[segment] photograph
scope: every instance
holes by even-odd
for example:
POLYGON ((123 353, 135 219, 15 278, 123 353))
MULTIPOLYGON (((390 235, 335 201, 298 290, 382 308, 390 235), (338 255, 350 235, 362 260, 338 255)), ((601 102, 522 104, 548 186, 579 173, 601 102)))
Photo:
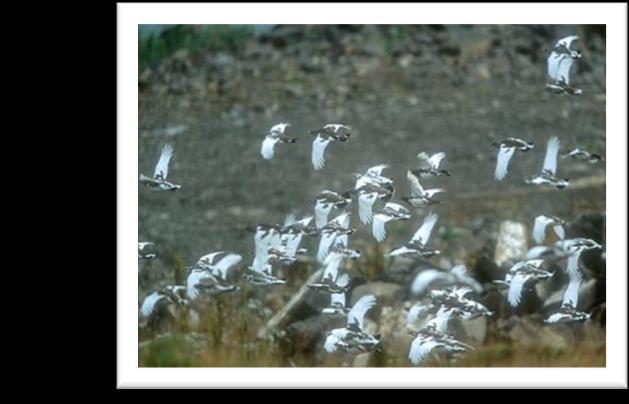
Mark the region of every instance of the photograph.
POLYGON ((137 219, 138 271, 125 267, 125 280, 137 275, 137 285, 119 278, 119 294, 138 296, 134 307, 119 305, 119 327, 125 327, 126 360, 138 372, 173 370, 180 380, 189 372, 209 370, 279 369, 343 371, 384 368, 399 372, 454 372, 477 369, 605 372, 611 365, 607 327, 607 191, 618 182, 607 178, 607 147, 610 32, 607 24, 555 23, 380 23, 277 23, 220 23, 199 17, 191 20, 154 18, 127 25, 132 35, 124 39, 136 53, 130 70, 119 70, 119 85, 137 80, 134 97, 126 100, 129 128, 125 135, 133 144, 120 159, 137 161, 137 172, 119 171, 119 175, 136 178, 134 209, 120 221, 130 233, 137 219))

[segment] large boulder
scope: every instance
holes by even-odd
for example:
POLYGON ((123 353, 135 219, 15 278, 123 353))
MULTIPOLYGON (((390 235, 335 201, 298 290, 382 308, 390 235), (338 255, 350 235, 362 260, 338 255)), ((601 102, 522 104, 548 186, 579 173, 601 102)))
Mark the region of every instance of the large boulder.
POLYGON ((509 221, 504 221, 500 226, 495 248, 494 259, 495 263, 500 267, 506 268, 525 258, 528 249, 527 234, 527 227, 521 223, 509 221))

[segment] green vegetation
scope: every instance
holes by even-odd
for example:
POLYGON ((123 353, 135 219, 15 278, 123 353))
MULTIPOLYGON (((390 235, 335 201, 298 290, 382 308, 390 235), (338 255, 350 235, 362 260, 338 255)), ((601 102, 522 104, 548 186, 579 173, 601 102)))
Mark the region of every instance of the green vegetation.
POLYGON ((253 26, 243 25, 176 25, 155 33, 146 35, 139 35, 139 63, 141 68, 158 63, 164 58, 169 56, 181 49, 185 49, 190 52, 201 51, 217 52, 215 51, 235 52, 239 51, 245 42, 254 36, 253 26))

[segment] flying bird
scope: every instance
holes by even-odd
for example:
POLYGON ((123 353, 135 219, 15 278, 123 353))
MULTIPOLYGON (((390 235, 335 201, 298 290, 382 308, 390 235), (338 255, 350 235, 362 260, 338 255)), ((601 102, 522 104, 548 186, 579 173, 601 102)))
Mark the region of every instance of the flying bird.
POLYGON ((474 290, 469 287, 465 286, 463 287, 451 287, 438 290, 434 290, 429 293, 429 296, 432 300, 432 304, 438 307, 440 306, 449 309, 455 310, 453 313, 464 319, 472 319, 481 316, 491 317, 493 313, 480 303, 464 296, 466 296, 474 290))
POLYGON ((261 150, 261 154, 263 158, 269 160, 273 158, 274 154, 274 148, 277 143, 295 143, 297 138, 290 137, 285 134, 286 128, 291 125, 287 123, 280 123, 275 125, 270 129, 262 143, 261 150))
POLYGON ((339 276, 335 283, 344 291, 336 293, 331 293, 330 296, 331 301, 329 306, 322 309, 322 314, 329 315, 345 315, 349 312, 350 308, 346 306, 346 300, 345 295, 348 288, 350 279, 347 274, 342 274, 344 275, 339 276))
POLYGON ((566 93, 572 95, 578 95, 582 94, 582 90, 570 86, 570 72, 576 60, 582 57, 578 51, 570 49, 572 43, 579 38, 575 35, 571 35, 559 40, 551 52, 547 60, 547 71, 552 83, 546 83, 546 90, 558 94, 566 93))
POLYGON ((446 154, 445 152, 440 152, 436 153, 431 156, 424 152, 420 152, 417 156, 417 158, 420 162, 420 167, 416 170, 412 170, 413 174, 420 178, 427 178, 439 176, 451 176, 447 170, 439 169, 439 167, 446 154))
POLYGON ((559 140, 555 135, 548 140, 545 158, 542 170, 540 174, 526 178, 526 184, 547 185, 562 189, 569 186, 569 179, 560 179, 555 176, 557 168, 557 158, 560 144, 559 140))
POLYGON ((581 275, 578 274, 571 278, 563 296, 562 304, 559 310, 549 315, 544 321, 548 324, 566 323, 575 322, 581 322, 587 320, 590 316, 590 314, 583 312, 577 310, 578 295, 579 289, 582 279, 581 275))
POLYGON ((591 249, 602 249, 602 245, 590 239, 584 238, 576 238, 574 239, 570 239, 564 240, 558 244, 565 252, 569 254, 566 265, 566 271, 571 278, 575 278, 580 275, 580 270, 579 263, 582 252, 591 249))
POLYGON ((360 298, 352 307, 347 316, 347 323, 346 327, 332 330, 327 333, 324 344, 324 348, 328 353, 332 353, 338 350, 351 353, 360 352, 369 352, 377 349, 380 343, 379 339, 380 335, 371 335, 364 332, 364 315, 376 304, 376 298, 372 295, 367 295, 360 298))
POLYGON ((156 316, 159 316, 162 310, 173 304, 179 306, 187 306, 188 302, 186 294, 186 289, 184 286, 174 285, 170 285, 162 288, 147 295, 143 301, 140 310, 141 315, 145 318, 150 320, 156 316))
POLYGON ((372 236, 379 242, 385 241, 386 236, 386 229, 385 227, 386 223, 393 221, 408 220, 411 216, 408 209, 396 203, 388 202, 380 213, 377 213, 374 217, 372 227, 372 236))
POLYGON ((457 340, 446 333, 438 331, 435 325, 423 327, 418 333, 413 333, 415 337, 411 344, 409 355, 408 357, 413 365, 419 365, 428 357, 430 353, 437 349, 450 354, 458 354, 474 348, 469 345, 457 340))
POLYGON ((152 246, 155 244, 152 242, 139 242, 138 245, 138 258, 139 260, 146 259, 152 259, 156 257, 156 254, 152 253, 148 253, 144 251, 147 246, 152 246))
POLYGON ((498 149, 497 161, 494 174, 495 179, 501 181, 507 176, 509 162, 516 150, 527 152, 533 148, 534 146, 533 142, 529 142, 516 138, 508 138, 498 142, 492 143, 492 146, 497 147, 498 149))
POLYGON ((413 295, 420 296, 434 288, 438 288, 459 285, 465 285, 471 287, 476 293, 480 294, 483 290, 482 285, 471 276, 464 265, 460 264, 453 267, 449 272, 445 272, 434 269, 427 269, 418 273, 411 284, 410 290, 413 295))
POLYGON ((358 206, 359 220, 364 224, 370 224, 373 220, 373 207, 377 200, 381 200, 388 202, 394 194, 394 189, 392 185, 387 183, 382 184, 374 183, 367 183, 353 192, 358 195, 358 206))
POLYGON ((434 213, 429 213, 424 219, 423 223, 414 234, 409 242, 403 246, 394 250, 389 253, 389 256, 408 255, 415 256, 430 257, 440 253, 440 250, 430 249, 426 247, 426 246, 434 227, 438 219, 438 215, 434 213))
POLYGON ((168 175, 168 166, 173 154, 174 149, 171 144, 166 144, 163 148, 152 178, 146 176, 140 173, 139 183, 155 191, 163 190, 166 191, 175 191, 182 187, 166 180, 168 175))
POLYGON ((345 192, 341 194, 328 190, 324 190, 319 195, 309 201, 315 204, 314 210, 315 212, 315 224, 317 229, 320 229, 328 223, 328 215, 333 208, 338 209, 345 209, 352 202, 352 196, 350 192, 345 192))
POLYGON ((567 224, 564 220, 554 216, 539 215, 535 218, 533 230, 533 238, 537 244, 542 244, 544 241, 547 227, 551 226, 553 230, 559 239, 563 239, 565 236, 564 226, 567 224))
POLYGON ((571 158, 580 161, 585 161, 591 164, 595 164, 601 161, 603 161, 603 157, 597 154, 591 153, 585 150, 578 148, 574 148, 569 150, 565 153, 560 156, 563 159, 567 158, 571 158))
POLYGON ((320 230, 321 237, 317 254, 317 258, 320 263, 323 263, 329 252, 332 247, 339 244, 344 247, 347 247, 349 234, 353 233, 355 229, 350 227, 350 212, 346 212, 336 217, 332 220, 320 230))
POLYGON ((345 142, 350 139, 350 127, 340 124, 328 124, 319 129, 311 131, 311 133, 315 138, 312 145, 311 161, 315 170, 320 170, 324 167, 325 163, 324 153, 327 146, 332 142, 338 141, 345 142))
POLYGON ((381 174, 384 170, 389 168, 389 164, 380 164, 375 166, 371 167, 363 174, 354 174, 354 178, 356 179, 355 188, 353 189, 357 190, 367 184, 372 184, 381 186, 386 185, 392 185, 393 181, 391 178, 385 177, 381 174))
POLYGON ((445 192, 442 188, 430 189, 424 189, 421 185, 417 176, 418 170, 413 171, 408 169, 407 174, 407 178, 411 192, 411 197, 402 197, 401 199, 413 207, 418 208, 429 206, 442 203, 441 201, 435 198, 435 195, 445 192))
POLYGON ((537 282, 548 279, 554 274, 541 268, 543 260, 530 260, 519 262, 514 265, 511 268, 505 276, 505 282, 499 282, 507 286, 508 286, 507 300, 511 307, 517 307, 520 303, 523 289, 533 287, 537 282))
POLYGON ((325 268, 320 283, 306 284, 311 289, 325 293, 344 293, 347 291, 349 279, 341 282, 342 276, 339 276, 339 268, 341 261, 345 258, 357 259, 360 255, 358 251, 347 249, 340 244, 336 244, 324 261, 325 268))

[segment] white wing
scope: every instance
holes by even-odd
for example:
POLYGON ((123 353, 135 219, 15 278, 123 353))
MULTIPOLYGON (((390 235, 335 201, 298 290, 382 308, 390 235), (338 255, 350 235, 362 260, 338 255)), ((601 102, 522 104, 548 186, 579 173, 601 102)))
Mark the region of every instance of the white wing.
POLYGON ((412 197, 413 196, 421 196, 424 194, 424 190, 420 183, 419 182, 418 178, 409 170, 408 172, 407 170, 407 178, 411 192, 412 197))
POLYGON ((364 224, 368 224, 372 221, 373 217, 372 209, 374 204, 377 199, 378 194, 374 192, 372 193, 364 193, 359 196, 358 201, 358 209, 359 217, 360 221, 364 224))
POLYGON ((570 35, 566 37, 561 39, 557 42, 556 46, 558 46, 562 45, 569 49, 571 45, 574 40, 578 40, 580 38, 576 35, 570 35))
POLYGON ((333 252, 326 257, 323 262, 326 267, 322 276, 322 279, 329 278, 336 283, 336 281, 338 274, 338 269, 342 260, 341 255, 333 252))
POLYGON ((553 220, 543 215, 539 215, 535 219, 533 231, 533 238, 537 244, 542 244, 545 238, 545 233, 547 225, 553 222, 553 220))
POLYGON ((378 242, 382 242, 386 237, 386 231, 385 224, 393 218, 385 214, 379 213, 374 216, 372 227, 372 232, 373 236, 378 242))
POLYGON ((352 129, 350 127, 342 124, 327 124, 322 128, 327 129, 331 129, 335 132, 337 132, 342 128, 348 130, 352 129))
POLYGON ((166 179, 168 174, 168 166, 171 158, 173 154, 173 148, 170 144, 166 144, 163 148, 158 162, 155 168, 154 174, 154 178, 159 178, 166 179))
POLYGON ((571 279, 564 293, 562 302, 562 306, 570 304, 575 308, 577 307, 578 299, 578 295, 579 289, 582 279, 579 273, 579 275, 571 279))
POLYGON ((451 270, 450 273, 455 276, 455 277, 458 282, 466 284, 472 287, 476 293, 482 293, 483 289, 482 285, 471 276, 470 276, 464 264, 454 266, 451 270))
POLYGON ((446 153, 444 152, 439 152, 430 157, 429 162, 434 169, 438 169, 439 166, 441 162, 446 155, 446 153))
POLYGON ((367 170, 367 175, 378 176, 380 176, 381 175, 383 170, 389 168, 389 165, 387 164, 381 164, 372 167, 367 170))
MULTIPOLYGON (((345 294, 346 293, 334 293, 332 294, 331 295, 331 304, 334 305, 340 305, 344 307, 346 303, 345 294)), ((349 281, 349 276, 346 274, 340 275, 337 281, 336 284, 341 287, 345 287, 348 285, 349 281)))
POLYGON ((434 281, 439 280, 445 280, 449 279, 448 274, 442 272, 435 269, 427 269, 417 274, 411 285, 411 292, 414 294, 419 295, 427 291, 430 286, 434 281))
POLYGON ((346 212, 341 214, 336 217, 331 221, 345 229, 348 229, 350 224, 350 212, 346 212))
POLYGON ((562 55, 562 58, 559 60, 557 68, 557 81, 563 82, 568 85, 570 81, 570 72, 572 67, 574 63, 574 59, 568 55, 562 55))
POLYGON ((411 348, 409 354, 409 359, 412 364, 416 365, 420 364, 429 353, 435 348, 442 345, 442 344, 432 339, 428 340, 418 335, 411 344, 411 348))
POLYGON ((553 324, 556 323, 563 318, 563 314, 561 313, 554 313, 548 317, 545 321, 547 323, 553 324))
POLYGON ((214 274, 225 280, 227 279, 227 273, 230 268, 238 264, 242 260, 242 256, 237 254, 229 254, 224 257, 215 265, 213 270, 214 274))
POLYGON ((503 145, 501 145, 498 152, 497 161, 494 175, 496 180, 501 180, 505 178, 507 174, 508 170, 508 165, 510 160, 514 153, 516 147, 506 147, 503 145))
POLYGON ((315 209, 315 219, 316 227, 319 229, 325 226, 327 223, 329 213, 333 207, 331 203, 327 203, 319 201, 316 202, 315 209))
POLYGON ((327 146, 332 140, 331 138, 324 139, 317 135, 313 142, 312 147, 311 161, 315 170, 319 170, 323 168, 325 163, 324 152, 327 146))
POLYGON ((153 242, 138 242, 138 250, 141 251, 147 246, 151 245, 155 245, 154 244, 153 242))
POLYGON ((189 274, 187 281, 187 295, 189 299, 193 300, 197 298, 199 294, 199 291, 197 287, 201 282, 207 279, 211 278, 210 273, 203 271, 194 271, 189 274))
POLYGON ((521 298, 523 287, 525 283, 528 279, 528 277, 519 274, 514 276, 511 280, 509 287, 508 296, 508 300, 509 304, 513 307, 517 307, 519 305, 521 298))
POLYGON ((583 250, 579 249, 572 254, 568 257, 566 266, 566 270, 570 278, 571 279, 575 279, 581 276, 581 273, 579 267, 579 262, 580 256, 583 250))
POLYGON ((430 237, 432 231, 438 219, 438 215, 434 213, 430 213, 430 214, 426 216, 420 228, 416 231, 411 240, 420 242, 422 245, 426 245, 430 237))
POLYGON ((287 227, 295 223, 296 223, 296 215, 292 213, 288 213, 290 214, 287 214, 284 220, 283 226, 286 227, 287 227))
POLYGON ((331 334, 329 335, 328 335, 324 344, 324 348, 328 353, 332 353, 336 351, 337 347, 336 345, 339 341, 339 339, 336 335, 332 334, 331 334))
POLYGON ((262 143, 261 152, 262 157, 267 160, 272 158, 274 154, 274 148, 275 144, 279 141, 279 139, 275 137, 266 136, 262 143))
POLYGON ((435 189, 432 189, 424 190, 424 195, 430 198, 439 193, 443 193, 446 190, 439 188, 435 189))
POLYGON ((286 254, 290 257, 295 257, 298 249, 303 237, 303 233, 299 232, 301 233, 286 235, 285 234, 284 238, 286 245, 286 254))
POLYGON ((559 73, 559 65, 563 58, 570 56, 552 51, 547 60, 548 72, 549 77, 554 81, 558 82, 560 78, 559 73))
POLYGON ((361 330, 363 329, 363 321, 365 313, 369 310, 376 304, 376 300, 375 296, 371 295, 365 295, 358 300, 353 306, 348 314, 347 321, 348 326, 352 324, 352 323, 356 323, 361 330))
POLYGON ((321 232, 321 237, 318 250, 317 257, 318 261, 322 263, 328 254, 328 252, 334 241, 337 235, 337 233, 333 231, 327 232, 321 232))
POLYGON ((225 252, 223 251, 218 251, 203 256, 199 259, 197 263, 199 264, 212 265, 215 258, 219 255, 225 252))
POLYGON ((553 226, 553 230, 554 230, 558 238, 563 240, 565 236, 565 234, 563 226, 561 224, 557 224, 553 226))
POLYGON ((426 324, 428 326, 434 326, 437 331, 444 333, 446 333, 448 328, 448 323, 450 319, 452 312, 451 310, 445 308, 445 306, 441 306, 437 313, 435 317, 426 324))
POLYGON ((285 123, 280 123, 275 125, 270 129, 269 133, 270 132, 275 132, 284 133, 285 129, 291 124, 285 123))
POLYGON ((548 171, 554 175, 556 171, 557 161, 557 157, 560 143, 558 138, 555 135, 548 140, 546 153, 544 161, 543 169, 548 171))
POLYGON ((153 292, 147 296, 144 300, 140 310, 143 316, 150 317, 153 312, 158 301, 164 297, 157 292, 153 292))
POLYGON ((425 307, 424 305, 417 303, 410 308, 406 318, 406 323, 409 324, 415 322, 421 313, 424 311, 425 307))
POLYGON ((463 299, 465 295, 466 295, 472 292, 472 289, 468 287, 458 287, 452 290, 453 294, 455 294, 459 299, 463 299))

